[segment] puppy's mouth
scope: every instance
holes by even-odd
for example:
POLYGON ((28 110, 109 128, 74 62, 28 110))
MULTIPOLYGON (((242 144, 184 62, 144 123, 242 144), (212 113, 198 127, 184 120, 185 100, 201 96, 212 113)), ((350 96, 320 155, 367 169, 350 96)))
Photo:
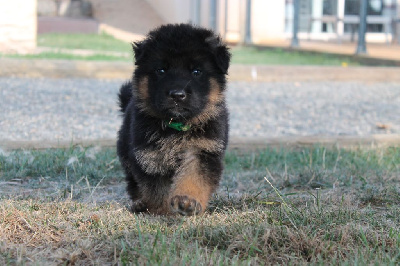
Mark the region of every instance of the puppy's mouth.
POLYGON ((167 100, 157 106, 157 112, 162 118, 167 120, 172 118, 175 120, 184 121, 192 118, 195 114, 195 110, 191 104, 186 102, 174 101, 171 99, 167 100))
POLYGON ((183 106, 179 104, 175 103, 175 105, 168 108, 167 109, 167 113, 171 116, 169 117, 178 118, 185 118, 191 115, 191 111, 190 109, 183 106))

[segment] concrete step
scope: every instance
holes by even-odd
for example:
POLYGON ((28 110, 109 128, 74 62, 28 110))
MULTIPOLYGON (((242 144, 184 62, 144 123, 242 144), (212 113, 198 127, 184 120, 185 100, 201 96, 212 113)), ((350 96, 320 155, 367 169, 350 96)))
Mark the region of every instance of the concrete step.
POLYGON ((147 1, 141 0, 120 0, 116 1, 104 0, 89 0, 92 4, 94 18, 99 22, 124 31, 137 34, 147 34, 148 31, 166 22, 158 15, 147 1))

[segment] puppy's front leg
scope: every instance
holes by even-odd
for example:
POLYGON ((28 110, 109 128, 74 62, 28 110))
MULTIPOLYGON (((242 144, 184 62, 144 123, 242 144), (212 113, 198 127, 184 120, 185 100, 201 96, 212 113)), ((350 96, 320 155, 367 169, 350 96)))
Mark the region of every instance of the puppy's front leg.
POLYGON ((186 216, 203 214, 207 206, 210 196, 214 189, 210 183, 206 180, 201 171, 200 161, 195 152, 191 151, 186 154, 184 162, 174 178, 172 188, 170 200, 172 211, 186 216))

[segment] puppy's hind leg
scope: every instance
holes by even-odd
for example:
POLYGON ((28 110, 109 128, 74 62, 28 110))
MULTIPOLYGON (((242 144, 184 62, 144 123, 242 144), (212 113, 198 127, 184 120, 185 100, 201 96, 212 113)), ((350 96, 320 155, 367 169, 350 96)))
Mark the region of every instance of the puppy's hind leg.
POLYGON ((157 177, 153 177, 153 179, 150 179, 145 182, 140 183, 140 188, 142 196, 141 200, 147 208, 146 210, 150 213, 160 215, 168 215, 172 214, 169 205, 168 201, 169 197, 169 193, 171 186, 171 182, 169 178, 157 177))
POLYGON ((132 212, 144 212, 148 209, 147 208, 146 204, 143 202, 141 198, 142 196, 140 192, 138 184, 134 178, 132 174, 128 173, 126 178, 127 182, 127 190, 133 203, 132 202, 131 208, 130 208, 132 212))

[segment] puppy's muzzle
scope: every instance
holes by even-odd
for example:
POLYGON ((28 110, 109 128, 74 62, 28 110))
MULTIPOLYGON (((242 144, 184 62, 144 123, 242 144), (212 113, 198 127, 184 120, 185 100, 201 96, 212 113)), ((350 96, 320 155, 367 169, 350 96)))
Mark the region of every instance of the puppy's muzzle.
POLYGON ((176 102, 185 100, 186 96, 186 92, 183 90, 170 90, 168 94, 170 98, 174 100, 176 102))

